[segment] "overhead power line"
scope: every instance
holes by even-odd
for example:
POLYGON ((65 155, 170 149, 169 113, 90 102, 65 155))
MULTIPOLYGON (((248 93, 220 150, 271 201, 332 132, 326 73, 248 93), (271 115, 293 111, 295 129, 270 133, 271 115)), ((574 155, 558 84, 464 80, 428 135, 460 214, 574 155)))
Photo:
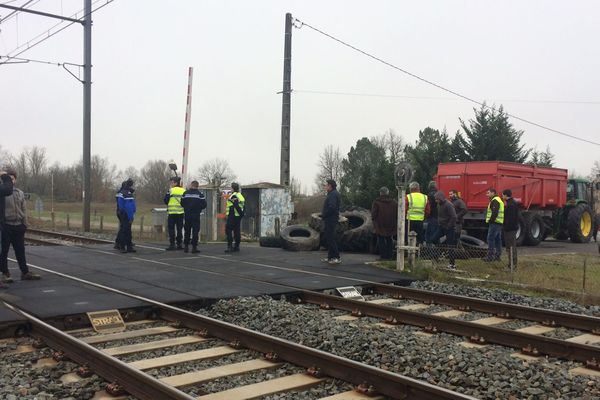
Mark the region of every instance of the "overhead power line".
MULTIPOLYGON (((313 90, 294 89, 294 93, 320 94, 325 95, 352 96, 361 97, 399 98, 404 99, 436 100, 460 101, 462 100, 455 97, 416 96, 391 94, 375 93, 351 92, 331 91, 313 90)), ((513 103, 551 104, 572 104, 595 105, 600 105, 600 101, 586 101, 564 100, 545 100, 511 99, 495 99, 494 102, 513 103)))
MULTIPOLYGON (((295 27, 299 29, 306 27, 328 38, 365 56, 423 82, 458 97, 483 107, 490 109, 495 109, 493 107, 436 83, 406 70, 380 58, 368 52, 350 44, 326 32, 298 19, 295 19, 295 27)), ((600 143, 557 130, 524 118, 508 113, 504 113, 508 116, 514 119, 560 135, 591 144, 600 146, 600 143)))

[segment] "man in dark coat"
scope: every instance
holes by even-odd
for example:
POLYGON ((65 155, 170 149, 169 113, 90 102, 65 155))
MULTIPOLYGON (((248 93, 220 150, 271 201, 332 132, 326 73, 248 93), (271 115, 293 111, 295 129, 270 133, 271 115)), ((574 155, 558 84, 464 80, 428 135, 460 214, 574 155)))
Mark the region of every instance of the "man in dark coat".
POLYGON ((503 230, 506 250, 508 251, 509 263, 508 267, 512 270, 517 267, 517 252, 516 237, 519 227, 519 218, 520 212, 518 204, 512 196, 512 191, 509 189, 505 189, 502 193, 504 199, 506 203, 504 213, 503 230))
POLYGON ((449 197, 455 209, 457 218, 456 227, 456 240, 459 241, 464 221, 464 217, 467 213, 468 209, 464 201, 460 197, 460 193, 455 189, 449 190, 449 197))
POLYGON ((380 196, 373 202, 371 212, 374 227, 374 231, 377 236, 378 244, 381 260, 391 260, 393 257, 393 242, 392 238, 397 232, 398 204, 396 200, 389 196, 389 188, 383 187, 379 190, 380 196))
POLYGON ((199 189, 199 181, 193 180, 186 192, 184 192, 181 202, 185 212, 184 223, 184 252, 188 253, 190 241, 192 245, 192 253, 196 253, 200 252, 197 247, 200 228, 200 216, 202 211, 206 208, 207 204, 205 196, 199 189))
POLYGON ((431 181, 428 186, 428 196, 427 194, 429 208, 429 212, 427 215, 427 227, 425 233, 425 240, 427 244, 437 244, 437 240, 439 240, 438 227, 438 216, 437 203, 435 199, 435 195, 438 190, 437 185, 435 181, 431 181))
POLYGON ((456 237, 455 233, 456 231, 457 215, 454 206, 450 201, 446 199, 443 192, 437 191, 434 197, 437 203, 438 234, 433 238, 433 242, 437 243, 441 237, 446 236, 446 242, 445 244, 448 249, 449 264, 448 269, 456 269, 455 264, 455 255, 456 237))
POLYGON ((325 200, 321 214, 325 227, 324 231, 328 252, 328 257, 321 260, 332 265, 341 264, 341 261, 335 235, 335 231, 339 218, 339 212, 341 204, 340 194, 337 190, 337 183, 332 179, 328 179, 326 182, 325 188, 327 192, 327 196, 325 200))

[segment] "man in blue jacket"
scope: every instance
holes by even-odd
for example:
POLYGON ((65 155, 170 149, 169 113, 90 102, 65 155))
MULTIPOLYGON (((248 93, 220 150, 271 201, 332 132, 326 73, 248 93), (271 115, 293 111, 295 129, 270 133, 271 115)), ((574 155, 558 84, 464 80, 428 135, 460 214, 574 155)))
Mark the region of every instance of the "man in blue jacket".
POLYGON ((132 222, 133 222, 136 210, 136 204, 133 194, 135 190, 133 187, 134 181, 130 178, 123 182, 121 188, 116 195, 117 205, 117 216, 119 220, 119 230, 116 242, 118 249, 123 253, 132 252, 136 252, 132 245, 132 222))
POLYGON ((340 264, 341 261, 336 239, 335 231, 339 218, 339 213, 341 202, 340 195, 337 189, 337 183, 332 179, 327 179, 325 188, 327 192, 327 196, 325 200, 321 214, 325 226, 324 230, 328 251, 328 257, 321 260, 332 265, 340 264))

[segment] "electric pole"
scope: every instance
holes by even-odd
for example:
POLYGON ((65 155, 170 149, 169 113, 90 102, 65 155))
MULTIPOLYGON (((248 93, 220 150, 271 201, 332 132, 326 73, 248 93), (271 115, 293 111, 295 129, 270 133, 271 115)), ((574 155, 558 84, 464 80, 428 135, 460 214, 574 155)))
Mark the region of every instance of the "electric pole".
POLYGON ((91 0, 84 0, 84 18, 83 22, 84 32, 84 49, 83 94, 83 189, 82 193, 83 203, 82 230, 86 232, 90 232, 90 217, 91 199, 92 195, 91 190, 91 68, 92 70, 91 58, 92 11, 91 0))
POLYGON ((287 13, 285 21, 284 56, 282 102, 281 144, 280 177, 280 185, 289 186, 290 182, 290 134, 291 112, 291 59, 292 37, 292 32, 293 22, 291 13, 287 13))

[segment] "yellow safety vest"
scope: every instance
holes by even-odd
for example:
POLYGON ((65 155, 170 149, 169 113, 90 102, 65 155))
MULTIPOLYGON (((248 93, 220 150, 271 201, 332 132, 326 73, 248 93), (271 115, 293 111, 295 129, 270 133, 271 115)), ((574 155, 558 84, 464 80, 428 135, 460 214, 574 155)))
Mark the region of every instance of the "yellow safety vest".
POLYGON ((184 214, 184 209, 181 205, 181 199, 185 191, 185 189, 181 187, 175 186, 170 189, 170 196, 169 201, 167 205, 168 214, 184 214))
POLYGON ((494 223, 503 224, 504 218, 504 203, 500 197, 499 196, 495 196, 490 202, 487 209, 486 218, 486 223, 488 223, 491 217, 492 212, 491 207, 491 205, 493 201, 497 201, 499 204, 499 209, 498 214, 494 223))
POLYGON ((239 192, 234 192, 228 197, 227 201, 225 213, 227 215, 229 215, 233 209, 234 215, 234 216, 239 217, 240 215, 238 211, 233 207, 234 203, 230 200, 234 196, 236 196, 239 202, 240 209, 244 210, 245 204, 245 199, 243 195, 239 192))
POLYGON ((408 220, 415 221, 423 221, 425 218, 425 214, 426 206, 428 201, 427 196, 423 194, 418 192, 414 192, 406 195, 408 202, 408 209, 407 216, 408 220))

